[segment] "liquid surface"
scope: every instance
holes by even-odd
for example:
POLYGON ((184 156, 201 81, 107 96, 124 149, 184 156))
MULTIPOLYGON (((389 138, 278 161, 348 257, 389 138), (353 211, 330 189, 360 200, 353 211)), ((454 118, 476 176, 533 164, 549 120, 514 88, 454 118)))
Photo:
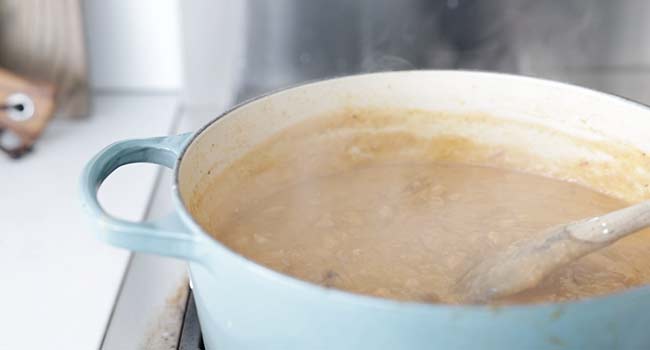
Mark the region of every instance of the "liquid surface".
MULTIPOLYGON (((313 132, 314 137, 301 139, 298 133, 309 129, 291 131, 255 150, 218 176, 210 177, 191 209, 200 224, 218 240, 243 256, 280 272, 327 287, 386 298, 433 303, 457 303, 457 281, 482 259, 506 248, 515 242, 542 232, 545 228, 623 208, 626 203, 577 184, 516 171, 450 161, 470 152, 459 153, 455 150, 468 143, 452 138, 422 141, 402 132, 355 134, 313 132)), ((571 300, 615 292, 650 281, 650 231, 645 230, 625 238, 604 249, 584 257, 554 272, 533 289, 495 302, 520 303, 571 300)), ((506 149, 486 150, 486 162, 495 162, 510 154, 506 149)), ((366 126, 369 122, 353 117, 344 120, 366 126)))

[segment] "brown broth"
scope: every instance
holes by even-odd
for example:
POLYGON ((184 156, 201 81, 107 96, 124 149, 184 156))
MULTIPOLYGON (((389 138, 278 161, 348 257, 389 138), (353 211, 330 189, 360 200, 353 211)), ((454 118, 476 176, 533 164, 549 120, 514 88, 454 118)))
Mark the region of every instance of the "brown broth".
MULTIPOLYGON (((288 157, 271 157, 263 152, 273 148, 267 144, 255 150, 219 175, 206 178, 209 183, 193 207, 200 224, 217 239, 238 253, 275 270, 314 283, 357 293, 396 299, 437 303, 452 303, 456 299, 453 291, 456 282, 468 269, 485 256, 551 226, 611 211, 626 206, 625 202, 574 183, 507 169, 414 157, 407 149, 412 142, 410 134, 403 134, 378 144, 373 138, 376 148, 364 147, 360 137, 341 136, 341 140, 354 140, 349 143, 336 141, 336 136, 310 141, 311 157, 301 156, 301 147, 292 148, 288 157), (232 184, 238 179, 245 183, 232 184)), ((499 302, 533 302, 570 300, 614 292, 650 281, 650 231, 646 230, 624 239, 607 248, 582 258, 550 275, 536 288, 499 302)), ((275 142, 293 137, 298 141, 305 130, 304 126, 283 133, 275 142)))

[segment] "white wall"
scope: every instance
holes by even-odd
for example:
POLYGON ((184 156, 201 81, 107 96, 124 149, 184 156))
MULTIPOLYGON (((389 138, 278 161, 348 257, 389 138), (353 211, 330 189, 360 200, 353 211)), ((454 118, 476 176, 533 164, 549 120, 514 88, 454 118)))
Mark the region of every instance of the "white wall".
POLYGON ((90 82, 94 89, 131 91, 136 90, 150 91, 155 90, 179 90, 182 86, 182 74, 180 32, 180 9, 179 0, 83 0, 88 57, 90 68, 90 82))
POLYGON ((242 72, 245 61, 245 18, 247 1, 239 0, 183 0, 181 13, 183 57, 185 63, 184 72, 185 81, 184 100, 189 107, 198 107, 206 109, 206 113, 216 113, 232 103, 242 78, 242 72))

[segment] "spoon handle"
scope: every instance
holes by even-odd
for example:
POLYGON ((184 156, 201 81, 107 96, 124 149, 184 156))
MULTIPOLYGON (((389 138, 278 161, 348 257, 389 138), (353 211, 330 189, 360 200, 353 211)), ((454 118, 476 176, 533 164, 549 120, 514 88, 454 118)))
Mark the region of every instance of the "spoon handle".
POLYGON ((565 230, 574 238, 585 242, 602 243, 612 242, 632 233, 640 230, 650 225, 650 201, 645 201, 629 207, 628 207, 597 217, 586 219, 565 225, 565 230))

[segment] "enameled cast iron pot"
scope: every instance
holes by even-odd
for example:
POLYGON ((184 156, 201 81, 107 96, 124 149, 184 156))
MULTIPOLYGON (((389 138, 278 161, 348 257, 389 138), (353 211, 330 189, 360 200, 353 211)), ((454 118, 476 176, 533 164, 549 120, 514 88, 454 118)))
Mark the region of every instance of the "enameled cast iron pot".
MULTIPOLYGON (((89 162, 82 178, 83 201, 96 225, 100 238, 111 244, 133 250, 177 257, 188 261, 205 343, 208 349, 555 349, 633 349, 650 348, 650 288, 642 287, 611 295, 569 303, 508 306, 454 306, 401 302, 352 294, 303 282, 258 265, 233 252, 208 235, 195 221, 186 206, 198 182, 207 171, 222 168, 274 133, 297 122, 349 107, 408 108, 456 112, 478 112, 537 122, 558 129, 622 140, 644 152, 650 150, 650 109, 640 104, 595 91, 556 82, 503 74, 455 71, 410 71, 351 76, 302 85, 255 99, 231 109, 195 133, 147 139, 122 141, 109 146, 89 162), (102 210, 97 200, 97 191, 103 180, 120 166, 137 162, 155 163, 174 169, 173 195, 177 215, 187 229, 174 231, 158 223, 135 223, 113 218, 102 210)), ((552 144, 547 151, 563 155, 562 150, 553 150, 552 144)))

